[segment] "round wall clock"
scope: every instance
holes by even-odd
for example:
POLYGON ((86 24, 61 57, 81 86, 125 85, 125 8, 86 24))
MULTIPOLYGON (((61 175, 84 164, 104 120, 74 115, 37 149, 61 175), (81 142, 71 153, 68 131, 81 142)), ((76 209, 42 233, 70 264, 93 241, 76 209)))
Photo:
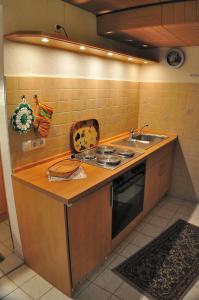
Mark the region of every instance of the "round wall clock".
POLYGON ((166 56, 166 60, 169 66, 173 68, 180 68, 183 64, 185 60, 185 56, 183 51, 179 49, 173 48, 174 49, 170 49, 167 53, 166 56))

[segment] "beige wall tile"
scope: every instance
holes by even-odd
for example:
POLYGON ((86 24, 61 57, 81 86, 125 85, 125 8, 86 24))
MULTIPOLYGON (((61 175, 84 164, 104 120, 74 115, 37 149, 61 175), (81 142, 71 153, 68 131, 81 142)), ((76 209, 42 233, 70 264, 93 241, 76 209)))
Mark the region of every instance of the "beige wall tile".
POLYGON ((36 77, 6 77, 7 97, 7 101, 8 121, 13 167, 17 167, 53 155, 64 152, 69 149, 70 137, 70 129, 73 122, 85 119, 96 118, 99 122, 100 126, 101 138, 109 137, 115 134, 121 133, 127 130, 131 127, 137 127, 139 103, 138 98, 138 89, 139 85, 135 83, 120 81, 83 79, 75 78, 58 78, 36 77), (29 139, 37 138, 34 132, 29 133, 26 135, 18 135, 12 129, 10 123, 11 116, 16 107, 20 102, 20 98, 22 94, 26 95, 28 103, 33 107, 35 106, 34 94, 37 94, 41 102, 52 107, 54 111, 51 128, 44 148, 36 150, 26 153, 22 153, 22 142, 29 139))
POLYGON ((199 172, 194 170, 198 170, 199 144, 198 140, 199 134, 199 103, 198 96, 199 84, 193 83, 140 83, 140 92, 139 90, 140 100, 139 126, 148 123, 151 129, 162 130, 177 133, 179 139, 175 154, 173 176, 170 193, 174 196, 189 200, 199 200, 199 172))

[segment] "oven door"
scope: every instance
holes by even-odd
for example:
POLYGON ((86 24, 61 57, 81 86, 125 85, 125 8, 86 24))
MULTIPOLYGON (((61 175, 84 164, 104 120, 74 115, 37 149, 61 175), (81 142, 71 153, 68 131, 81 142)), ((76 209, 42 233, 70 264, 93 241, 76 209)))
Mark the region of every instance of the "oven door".
POLYGON ((145 170, 145 163, 142 163, 129 171, 125 173, 113 181, 112 190, 113 211, 112 212, 112 238, 116 237, 130 222, 132 222, 135 217, 142 212, 143 208, 144 196, 145 170))

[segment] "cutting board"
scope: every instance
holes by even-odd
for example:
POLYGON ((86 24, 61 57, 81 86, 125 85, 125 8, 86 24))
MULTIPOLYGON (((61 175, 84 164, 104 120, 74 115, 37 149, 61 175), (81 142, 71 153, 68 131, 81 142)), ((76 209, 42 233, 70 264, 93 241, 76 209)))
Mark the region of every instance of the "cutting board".
POLYGON ((99 128, 99 124, 97 120, 95 119, 88 119, 90 120, 85 120, 74 123, 71 128, 70 141, 72 150, 77 153, 81 152, 85 150, 90 149, 97 146, 99 142, 100 137, 99 128))

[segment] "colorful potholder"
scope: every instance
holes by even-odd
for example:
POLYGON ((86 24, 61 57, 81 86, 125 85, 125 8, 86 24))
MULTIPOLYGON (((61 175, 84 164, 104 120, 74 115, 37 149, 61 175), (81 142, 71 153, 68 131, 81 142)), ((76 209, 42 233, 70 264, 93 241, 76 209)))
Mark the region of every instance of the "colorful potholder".
POLYGON ((23 134, 26 133, 32 129, 33 125, 34 118, 32 109, 31 108, 26 102, 25 97, 21 97, 23 102, 19 104, 12 116, 12 125, 14 129, 17 133, 23 134))
POLYGON ((40 103, 37 97, 37 95, 35 95, 36 105, 34 109, 34 127, 37 131, 41 137, 46 137, 48 136, 51 125, 51 121, 53 112, 53 109, 50 107, 44 104, 40 103))

